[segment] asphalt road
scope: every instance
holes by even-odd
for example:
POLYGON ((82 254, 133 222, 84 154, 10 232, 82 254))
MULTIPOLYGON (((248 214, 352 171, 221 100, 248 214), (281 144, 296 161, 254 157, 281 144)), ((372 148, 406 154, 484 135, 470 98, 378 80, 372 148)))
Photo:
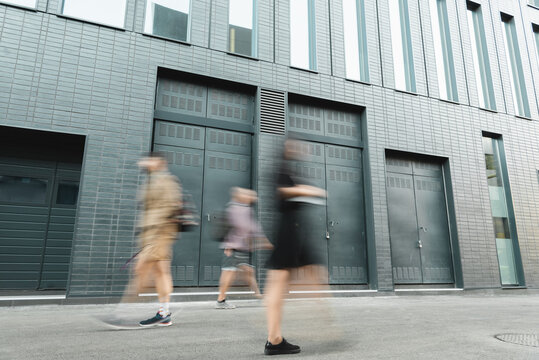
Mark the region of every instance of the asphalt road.
MULTIPOLYGON (((494 335, 508 333, 520 335, 512 339, 527 339, 529 345, 533 345, 539 330, 539 295, 460 295, 331 298, 319 300, 288 300, 285 306, 283 333, 287 340, 302 347, 301 354, 282 356, 277 358, 331 359, 539 359, 539 347, 519 345, 500 341, 494 335)), ((98 321, 96 317, 117 313, 135 322, 153 315, 156 309, 154 304, 135 304, 119 310, 116 305, 65 305, 0 308, 0 359, 12 360, 25 359, 262 359, 265 340, 265 313, 263 303, 255 300, 237 300, 235 310, 214 310, 212 302, 187 302, 171 304, 174 325, 170 327, 135 330, 111 330, 98 321)))

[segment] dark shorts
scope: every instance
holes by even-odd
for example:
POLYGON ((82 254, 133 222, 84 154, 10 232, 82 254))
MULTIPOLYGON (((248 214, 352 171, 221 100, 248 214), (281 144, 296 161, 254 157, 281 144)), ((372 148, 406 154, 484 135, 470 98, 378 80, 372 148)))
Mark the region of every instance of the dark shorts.
POLYGON ((232 250, 232 255, 230 256, 223 255, 222 270, 229 271, 238 271, 240 266, 246 266, 253 267, 250 263, 250 252, 244 251, 232 250))

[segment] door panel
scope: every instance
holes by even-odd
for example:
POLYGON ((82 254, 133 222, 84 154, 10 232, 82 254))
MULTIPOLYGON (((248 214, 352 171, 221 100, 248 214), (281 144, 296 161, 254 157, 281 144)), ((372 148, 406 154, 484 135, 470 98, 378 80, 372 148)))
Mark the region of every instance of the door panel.
POLYGON ((204 149, 205 132, 205 128, 194 126, 161 121, 156 121, 156 128, 154 134, 154 144, 178 146, 200 149, 204 149))
POLYGON ((331 284, 354 284, 367 282, 367 267, 365 239, 363 187, 361 169, 334 165, 326 165, 328 194, 327 203, 328 231, 329 236, 328 243, 328 260, 330 279, 331 284))
POLYGON ((422 259, 423 283, 453 283, 453 273, 446 205, 443 182, 442 178, 418 176, 415 176, 415 182, 417 213, 419 229, 419 236, 422 242, 421 255, 422 259))
POLYGON ((199 285, 204 286, 213 286, 218 284, 221 268, 223 250, 219 248, 218 244, 212 236, 212 219, 215 220, 218 212, 222 211, 230 200, 230 189, 235 186, 247 188, 251 188, 251 160, 250 156, 238 154, 230 154, 222 152, 212 151, 206 151, 205 158, 203 205, 201 222, 202 226, 202 238, 200 248, 200 264, 199 285))
POLYGON ((37 289, 39 285, 42 257, 45 245, 47 227, 49 219, 51 195, 53 186, 54 168, 45 168, 0 164, 0 289, 37 289))
POLYGON ((418 232, 413 183, 413 178, 411 175, 392 173, 388 173, 387 180, 388 209, 393 272, 394 281, 401 284, 410 283, 421 283, 422 279, 421 262, 418 244, 418 232))
MULTIPOLYGON (((195 206, 199 216, 201 215, 202 203, 203 168, 204 154, 203 150, 198 149, 174 146, 156 145, 153 149, 165 153, 169 161, 169 168, 172 174, 176 175, 180 179, 182 190, 184 194, 189 194, 195 206)), ((193 231, 181 233, 173 248, 172 273, 174 286, 194 286, 198 285, 198 264, 200 252, 200 227, 193 231)))

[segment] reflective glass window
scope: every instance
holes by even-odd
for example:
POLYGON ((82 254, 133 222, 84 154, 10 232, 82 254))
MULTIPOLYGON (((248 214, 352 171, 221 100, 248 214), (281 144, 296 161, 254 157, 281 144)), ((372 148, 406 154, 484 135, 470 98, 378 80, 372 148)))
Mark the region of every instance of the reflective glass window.
POLYGON ((255 46, 256 48, 255 9, 255 0, 229 0, 229 52, 250 56, 256 56, 255 46))
POLYGON ((389 0, 390 16, 390 26, 391 36, 394 67, 395 85, 396 89, 412 92, 416 92, 416 87, 412 45, 411 39, 409 13, 408 8, 408 0, 389 0))
POLYGON ((342 0, 343 10, 343 25, 345 49, 346 78, 362 81, 369 82, 369 77, 367 47, 364 4, 364 0, 342 0))
POLYGON ((472 54, 479 101, 479 105, 484 108, 496 111, 496 107, 488 49, 487 47, 481 6, 472 2, 467 2, 467 17, 470 35, 470 39, 472 44, 472 54))
POLYGON ((189 41, 190 33, 190 0, 148 0, 146 3, 146 8, 144 30, 145 33, 172 39, 183 41, 189 41))
POLYGON ((458 100, 454 63, 449 24, 446 0, 429 0, 435 54, 440 98, 457 102, 458 100))
POLYGON ((42 204, 46 203, 48 181, 43 179, 27 177, 14 176, 0 175, 0 202, 21 203, 42 204))
POLYGON ((63 0, 62 14, 80 19, 121 28, 123 28, 125 24, 126 0, 63 0))
POLYGON ((312 0, 294 0, 290 2, 290 54, 291 58, 290 62, 292 66, 306 69, 315 70, 316 66, 315 38, 314 15, 314 4, 312 0))
POLYGON ((0 4, 1 3, 16 5, 31 8, 35 8, 36 6, 36 0, 0 0, 0 4))
POLYGON ((79 184, 75 182, 70 182, 60 181, 58 185, 56 200, 56 204, 61 205, 76 205, 78 196, 79 188, 79 184))
POLYGON ((527 117, 531 116, 523 70, 522 69, 522 61, 518 44, 518 40, 516 32, 514 17, 502 14, 503 34, 504 43, 507 63, 509 68, 508 74, 509 73, 514 106, 516 114, 527 117))

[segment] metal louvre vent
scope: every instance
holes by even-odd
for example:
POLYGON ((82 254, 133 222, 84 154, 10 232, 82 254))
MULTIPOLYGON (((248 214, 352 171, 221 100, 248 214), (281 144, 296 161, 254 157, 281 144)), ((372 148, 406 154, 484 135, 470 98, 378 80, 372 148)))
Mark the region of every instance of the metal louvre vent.
POLYGON ((284 135, 285 133, 285 96, 284 92, 261 89, 260 112, 260 128, 261 132, 266 133, 284 135))

